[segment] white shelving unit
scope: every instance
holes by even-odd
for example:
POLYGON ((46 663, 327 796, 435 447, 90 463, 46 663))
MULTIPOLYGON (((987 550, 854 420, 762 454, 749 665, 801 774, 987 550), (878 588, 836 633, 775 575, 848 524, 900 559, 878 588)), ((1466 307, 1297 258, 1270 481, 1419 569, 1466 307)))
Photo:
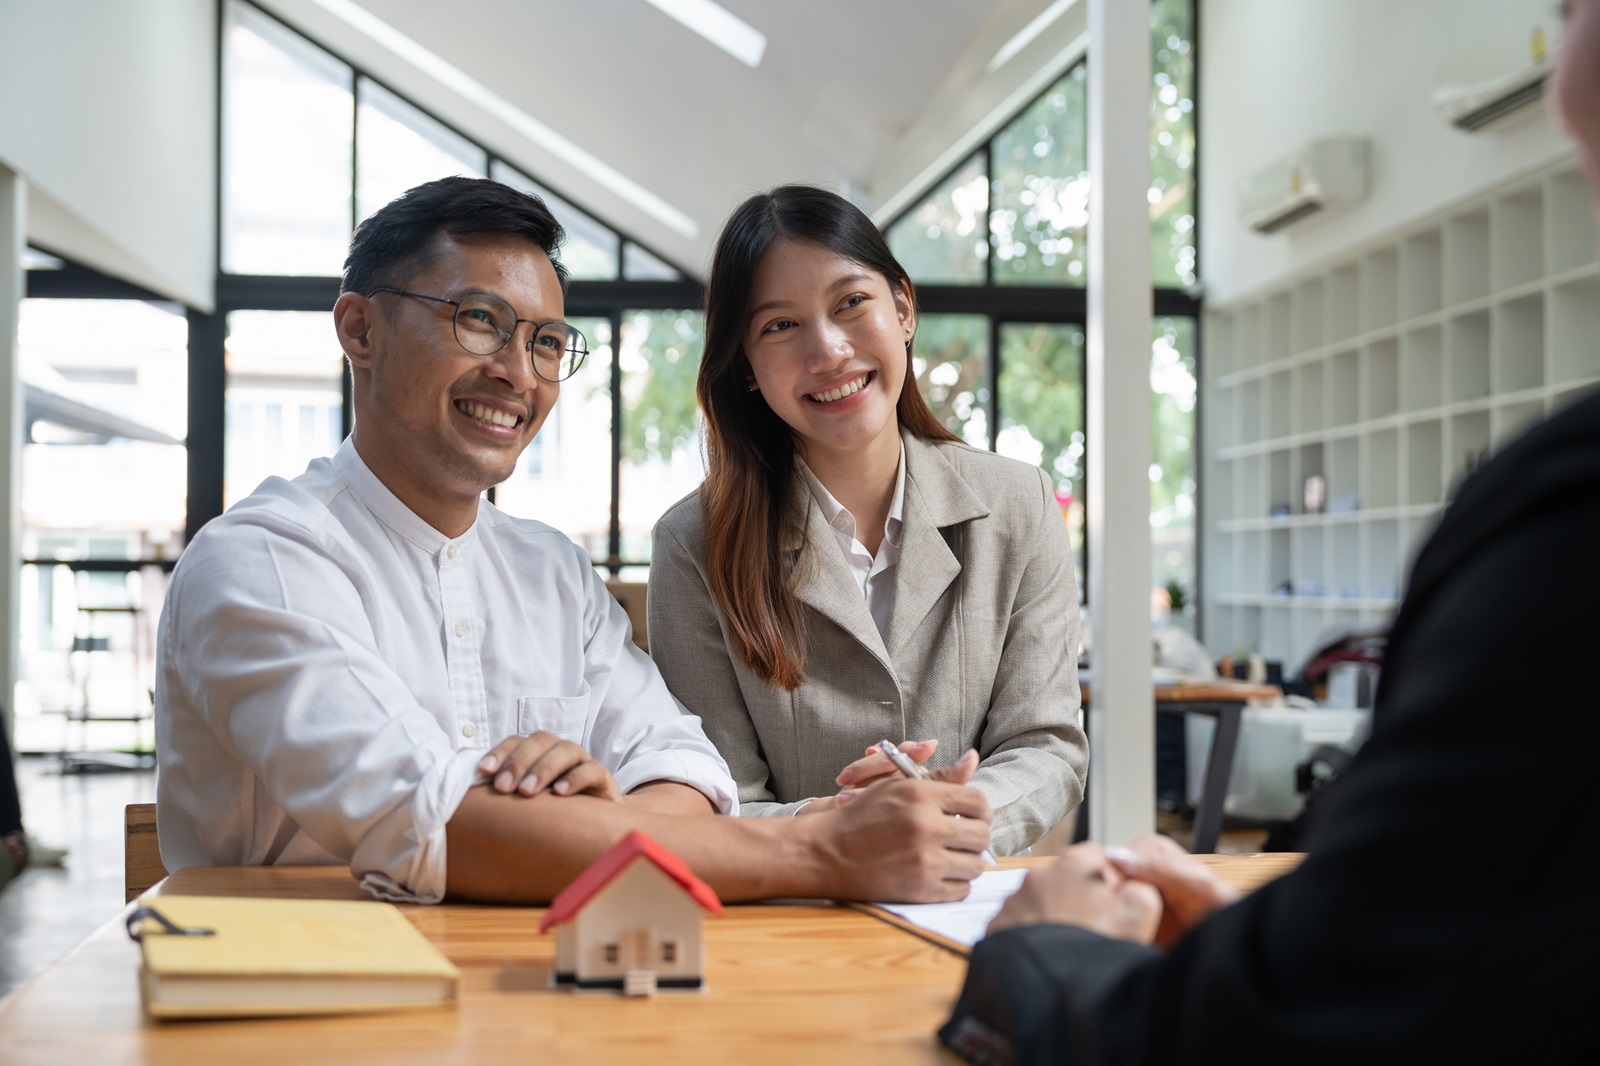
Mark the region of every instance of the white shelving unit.
POLYGON ((1344 259, 1208 313, 1205 320, 1204 635, 1213 653, 1256 651, 1295 670, 1324 629, 1380 622, 1393 611, 1413 555, 1432 530, 1452 489, 1472 465, 1524 427, 1600 384, 1600 267, 1589 191, 1571 163, 1462 204, 1344 259), (1326 479, 1327 505, 1322 513, 1305 513, 1305 479, 1320 474, 1326 479))

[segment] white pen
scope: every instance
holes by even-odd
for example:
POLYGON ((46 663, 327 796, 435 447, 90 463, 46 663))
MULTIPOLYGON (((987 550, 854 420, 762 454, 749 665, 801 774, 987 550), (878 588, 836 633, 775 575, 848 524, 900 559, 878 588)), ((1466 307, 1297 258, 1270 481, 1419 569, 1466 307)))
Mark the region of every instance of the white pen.
MULTIPOLYGON (((887 757, 903 776, 914 779, 930 779, 932 775, 925 767, 910 758, 888 739, 883 739, 877 746, 879 751, 887 757)), ((989 866, 997 865, 997 859, 991 850, 986 846, 979 855, 989 866)), ((959 813, 955 817, 960 818, 959 813)))

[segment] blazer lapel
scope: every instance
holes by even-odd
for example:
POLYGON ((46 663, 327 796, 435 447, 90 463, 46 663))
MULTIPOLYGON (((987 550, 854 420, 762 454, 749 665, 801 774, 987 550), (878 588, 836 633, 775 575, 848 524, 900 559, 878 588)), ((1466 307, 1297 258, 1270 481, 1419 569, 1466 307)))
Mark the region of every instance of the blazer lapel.
POLYGON ((792 526, 785 547, 799 553, 799 597, 802 602, 838 625, 878 658, 892 672, 888 652, 866 605, 865 598, 837 544, 835 534, 824 518, 803 477, 796 471, 792 478, 791 489, 796 495, 795 503, 803 515, 803 539, 792 526))
POLYGON ((907 468, 900 557, 895 570, 895 600, 890 619, 887 645, 892 656, 910 640, 928 613, 959 574, 962 566, 941 532, 944 528, 988 515, 989 511, 937 447, 903 431, 907 468))

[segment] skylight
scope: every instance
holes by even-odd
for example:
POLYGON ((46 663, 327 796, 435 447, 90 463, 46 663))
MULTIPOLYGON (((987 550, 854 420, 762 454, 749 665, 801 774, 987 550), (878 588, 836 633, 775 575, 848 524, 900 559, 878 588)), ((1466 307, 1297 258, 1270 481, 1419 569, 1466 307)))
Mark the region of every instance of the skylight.
POLYGON ((767 42, 766 36, 712 0, 645 0, 650 4, 753 69, 758 67, 763 57, 767 42))

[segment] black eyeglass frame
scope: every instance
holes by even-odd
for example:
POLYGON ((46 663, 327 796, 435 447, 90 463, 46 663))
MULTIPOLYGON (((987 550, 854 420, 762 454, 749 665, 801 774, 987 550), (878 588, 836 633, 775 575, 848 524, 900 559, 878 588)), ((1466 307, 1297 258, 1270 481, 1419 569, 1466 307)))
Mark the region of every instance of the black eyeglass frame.
POLYGON ((485 358, 495 355, 506 347, 514 335, 516 326, 526 322, 533 327, 533 334, 526 346, 532 368, 539 377, 552 383, 558 383, 574 376, 584 363, 589 353, 587 341, 581 330, 560 319, 538 322, 534 320, 514 317, 513 330, 494 329, 501 335, 501 344, 490 352, 473 351, 462 339, 459 332, 459 315, 462 304, 473 296, 489 297, 505 305, 515 317, 515 311, 508 301, 492 293, 475 291, 456 299, 428 295, 381 285, 364 294, 369 298, 384 292, 449 305, 456 309, 452 319, 452 333, 462 349, 473 355, 485 358), (568 330, 568 344, 564 350, 566 356, 571 359, 571 368, 566 374, 553 378, 540 371, 537 358, 532 351, 534 340, 545 327, 556 322, 568 330))

